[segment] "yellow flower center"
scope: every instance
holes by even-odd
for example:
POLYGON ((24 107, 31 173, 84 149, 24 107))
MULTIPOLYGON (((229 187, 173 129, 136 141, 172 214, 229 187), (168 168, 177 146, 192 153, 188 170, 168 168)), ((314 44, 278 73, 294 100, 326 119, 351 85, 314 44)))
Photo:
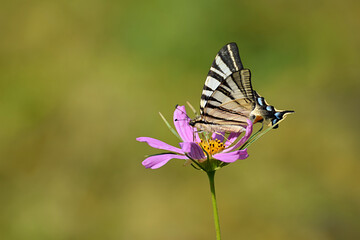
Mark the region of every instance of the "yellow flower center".
POLYGON ((206 140, 201 139, 201 142, 199 144, 205 152, 206 151, 209 155, 213 155, 222 151, 225 149, 225 145, 217 139, 213 140, 214 139, 206 140))

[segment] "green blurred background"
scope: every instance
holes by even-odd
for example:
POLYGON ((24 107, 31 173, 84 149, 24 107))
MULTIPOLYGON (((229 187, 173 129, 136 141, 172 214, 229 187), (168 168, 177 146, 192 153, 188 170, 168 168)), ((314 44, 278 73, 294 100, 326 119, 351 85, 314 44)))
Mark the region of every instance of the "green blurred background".
POLYGON ((189 101, 197 108, 206 75, 216 53, 225 44, 233 41, 238 44, 243 64, 252 71, 253 85, 271 104, 279 108, 296 110, 296 114, 288 117, 277 130, 271 132, 249 148, 249 158, 218 171, 216 182, 223 239, 320 239, 360 239, 359 112, 360 14, 360 1, 211 1, 99 1, 15 1, 2 2, 0 16, 0 239, 175 239, 215 239, 210 196, 206 175, 189 167, 182 167, 182 160, 174 160, 158 170, 148 170, 141 165, 144 155, 160 152, 134 140, 140 136, 151 136, 175 145, 178 141, 168 130, 158 115, 160 110, 170 121, 175 105, 189 101))

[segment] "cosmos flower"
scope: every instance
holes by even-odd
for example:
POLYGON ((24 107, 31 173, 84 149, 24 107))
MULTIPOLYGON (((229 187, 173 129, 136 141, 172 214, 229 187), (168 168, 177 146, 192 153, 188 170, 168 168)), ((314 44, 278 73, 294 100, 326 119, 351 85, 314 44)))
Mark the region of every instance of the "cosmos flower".
POLYGON ((205 165, 207 166, 207 170, 212 171, 226 165, 222 163, 231 163, 248 157, 247 149, 239 150, 252 134, 253 126, 251 121, 249 120, 243 137, 237 140, 241 133, 230 133, 225 139, 225 133, 211 133, 205 138, 201 139, 196 129, 189 125, 190 118, 186 114, 185 106, 179 106, 175 109, 173 118, 175 128, 179 136, 183 141, 179 143, 179 147, 172 146, 157 139, 146 137, 140 137, 135 140, 142 142, 146 142, 151 147, 167 151, 169 152, 153 155, 148 157, 141 163, 147 168, 156 169, 161 167, 167 163, 170 159, 177 159, 190 160, 199 167, 206 171, 205 165), (212 164, 208 164, 210 161, 212 164))

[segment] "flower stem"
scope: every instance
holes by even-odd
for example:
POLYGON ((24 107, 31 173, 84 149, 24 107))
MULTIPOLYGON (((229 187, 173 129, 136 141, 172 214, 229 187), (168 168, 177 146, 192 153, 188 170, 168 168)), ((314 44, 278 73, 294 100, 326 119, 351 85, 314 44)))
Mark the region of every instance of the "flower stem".
POLYGON ((216 234, 216 238, 217 240, 221 240, 220 229, 219 219, 217 205, 214 181, 215 171, 209 171, 207 173, 209 180, 211 193, 212 197, 212 201, 213 209, 214 219, 216 234))

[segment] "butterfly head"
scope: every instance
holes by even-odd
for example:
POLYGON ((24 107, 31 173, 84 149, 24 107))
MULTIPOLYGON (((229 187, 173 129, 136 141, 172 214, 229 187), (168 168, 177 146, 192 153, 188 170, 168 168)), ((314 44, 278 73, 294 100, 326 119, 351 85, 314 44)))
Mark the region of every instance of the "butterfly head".
POLYGON ((198 117, 194 119, 191 119, 189 122, 189 124, 190 126, 195 127, 195 126, 197 122, 198 117))
POLYGON ((193 119, 190 119, 189 124, 191 126, 199 130, 200 131, 205 131, 203 130, 210 131, 209 127, 208 129, 208 124, 207 122, 203 120, 202 116, 198 116, 193 119))

